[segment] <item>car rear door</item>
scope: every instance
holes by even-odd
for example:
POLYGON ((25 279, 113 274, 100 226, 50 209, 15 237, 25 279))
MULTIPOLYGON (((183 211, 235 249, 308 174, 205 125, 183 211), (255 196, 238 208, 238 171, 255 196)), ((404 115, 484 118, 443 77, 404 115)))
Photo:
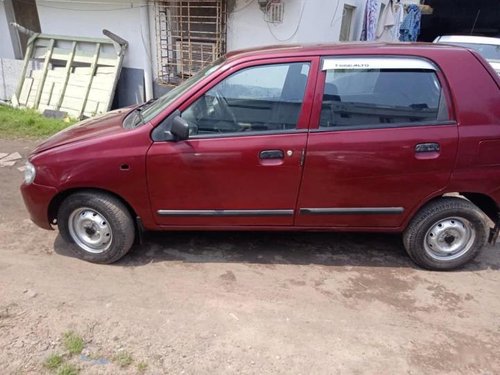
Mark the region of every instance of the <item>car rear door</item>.
POLYGON ((319 59, 294 59, 286 58, 246 63, 228 71, 202 91, 189 98, 181 107, 182 117, 190 124, 191 134, 188 140, 176 142, 154 142, 148 153, 147 164, 148 183, 152 208, 157 224, 165 226, 198 227, 215 226, 258 226, 293 225, 294 213, 302 171, 301 158, 306 145, 307 133, 315 82, 312 71, 318 68, 319 59))
POLYGON ((386 228, 396 228, 402 225, 406 217, 419 203, 441 191, 447 186, 454 165, 457 149, 457 125, 449 108, 449 95, 442 75, 434 64, 425 59, 393 56, 368 57, 360 56, 328 57, 322 60, 317 86, 305 161, 302 184, 298 202, 297 226, 318 227, 349 227, 353 229, 386 228))

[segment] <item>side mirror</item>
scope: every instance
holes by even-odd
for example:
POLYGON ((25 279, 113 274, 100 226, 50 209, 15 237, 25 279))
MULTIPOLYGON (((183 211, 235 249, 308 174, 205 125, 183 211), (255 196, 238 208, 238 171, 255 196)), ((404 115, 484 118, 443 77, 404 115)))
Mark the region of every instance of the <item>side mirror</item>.
POLYGON ((185 140, 189 138, 189 126, 186 120, 185 120, 177 114, 172 121, 170 132, 174 137, 175 142, 176 141, 185 140))

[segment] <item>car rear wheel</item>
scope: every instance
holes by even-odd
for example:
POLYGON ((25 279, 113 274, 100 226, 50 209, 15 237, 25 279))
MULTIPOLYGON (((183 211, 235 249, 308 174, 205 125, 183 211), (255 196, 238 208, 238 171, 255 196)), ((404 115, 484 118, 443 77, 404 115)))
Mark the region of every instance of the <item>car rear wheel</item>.
POLYGON ((130 249, 134 241, 135 231, 132 217, 123 203, 116 198, 108 194, 99 192, 79 192, 71 195, 64 200, 58 212, 58 224, 61 235, 67 241, 73 244, 72 251, 81 259, 96 263, 112 263, 123 257, 130 249))
POLYGON ((409 255, 413 261, 423 268, 434 270, 451 270, 462 266, 474 258, 485 244, 487 239, 487 226, 483 212, 475 205, 464 199, 452 197, 445 197, 430 203, 420 210, 410 223, 403 235, 404 244, 409 255))

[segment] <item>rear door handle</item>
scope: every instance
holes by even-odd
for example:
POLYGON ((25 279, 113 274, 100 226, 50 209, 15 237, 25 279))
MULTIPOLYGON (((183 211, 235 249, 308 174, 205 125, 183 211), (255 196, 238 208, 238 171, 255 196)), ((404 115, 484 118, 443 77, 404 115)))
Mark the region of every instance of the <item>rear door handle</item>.
POLYGON ((284 158, 284 154, 283 150, 264 150, 259 153, 259 158, 263 160, 274 159, 282 159, 284 158))
POLYGON ((431 153, 440 152, 440 144, 438 143, 420 143, 415 146, 415 153, 431 153))

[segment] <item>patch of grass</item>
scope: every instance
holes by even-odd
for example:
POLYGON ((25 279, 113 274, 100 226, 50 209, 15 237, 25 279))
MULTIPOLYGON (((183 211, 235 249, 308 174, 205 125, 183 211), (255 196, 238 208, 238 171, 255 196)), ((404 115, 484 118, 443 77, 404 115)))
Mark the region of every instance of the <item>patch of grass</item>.
POLYGON ((80 370, 75 366, 71 364, 66 363, 61 366, 58 369, 56 374, 59 375, 78 375, 80 372, 80 370))
POLYGON ((133 360, 133 358, 131 354, 127 352, 123 351, 125 352, 121 352, 115 355, 113 359, 119 366, 123 368, 127 367, 132 364, 133 360))
POLYGON ((82 351, 84 347, 84 341, 82 337, 77 334, 73 331, 69 331, 63 334, 63 343, 64 347, 71 355, 80 354, 82 351))
POLYGON ((137 367, 137 371, 141 374, 145 373, 147 369, 148 365, 146 362, 142 361, 135 366, 137 367))
POLYGON ((44 367, 50 370, 56 370, 57 368, 63 364, 63 357, 58 354, 54 353, 50 355, 49 355, 44 362, 44 367))
POLYGON ((46 137, 52 135, 76 122, 75 120, 69 120, 69 122, 59 119, 47 118, 41 114, 33 110, 27 109, 18 109, 6 106, 0 105, 0 137, 46 137))

